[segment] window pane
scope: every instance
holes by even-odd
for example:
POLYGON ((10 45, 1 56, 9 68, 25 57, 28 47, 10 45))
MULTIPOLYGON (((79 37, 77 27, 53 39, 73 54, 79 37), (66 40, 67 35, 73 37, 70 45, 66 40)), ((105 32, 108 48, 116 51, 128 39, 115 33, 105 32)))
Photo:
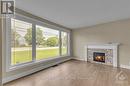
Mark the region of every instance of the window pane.
POLYGON ((62 42, 61 46, 62 50, 61 48, 62 52, 62 55, 67 55, 68 53, 68 36, 67 32, 61 32, 61 44, 62 42))
POLYGON ((11 65, 15 65, 20 63, 24 63, 27 62, 32 61, 32 24, 22 21, 14 19, 11 19, 11 65))
POLYGON ((49 28, 37 25, 36 26, 36 45, 37 43, 36 48, 36 60, 44 59, 51 58, 58 56, 59 56, 59 31, 58 30, 54 30, 49 28))

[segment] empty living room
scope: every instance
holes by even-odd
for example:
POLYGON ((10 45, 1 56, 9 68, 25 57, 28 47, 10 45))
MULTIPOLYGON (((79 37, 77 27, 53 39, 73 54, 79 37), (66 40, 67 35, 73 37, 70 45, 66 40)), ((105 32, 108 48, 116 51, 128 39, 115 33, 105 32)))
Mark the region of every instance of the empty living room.
POLYGON ((1 0, 0 3, 0 59, 0 86, 130 86, 130 0, 1 0))

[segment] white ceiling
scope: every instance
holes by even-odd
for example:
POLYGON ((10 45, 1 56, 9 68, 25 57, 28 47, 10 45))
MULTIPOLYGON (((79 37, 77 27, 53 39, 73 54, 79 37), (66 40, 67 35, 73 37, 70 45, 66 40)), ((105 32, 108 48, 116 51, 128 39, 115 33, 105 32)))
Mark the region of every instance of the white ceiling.
POLYGON ((77 28, 90 26, 98 24, 105 23, 122 19, 130 18, 130 0, 15 0, 16 2, 16 7, 23 10, 31 13, 38 16, 48 20, 64 26, 67 27, 74 29, 77 28))

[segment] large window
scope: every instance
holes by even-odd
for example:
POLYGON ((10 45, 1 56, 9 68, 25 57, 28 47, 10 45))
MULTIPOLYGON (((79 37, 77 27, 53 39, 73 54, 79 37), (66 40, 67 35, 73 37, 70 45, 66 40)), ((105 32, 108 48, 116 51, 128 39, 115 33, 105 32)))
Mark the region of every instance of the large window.
POLYGON ((28 18, 22 17, 17 17, 15 18, 11 18, 10 26, 11 32, 9 33, 11 33, 8 37, 10 38, 11 36, 11 42, 9 43, 11 46, 11 55, 10 64, 8 65, 15 66, 20 65, 32 62, 36 62, 38 60, 42 60, 40 61, 47 59, 53 58, 57 58, 67 56, 69 55, 69 41, 68 43, 69 37, 69 30, 68 32, 64 30, 60 29, 56 29, 52 26, 47 25, 42 22, 39 23, 39 21, 34 21, 28 18))

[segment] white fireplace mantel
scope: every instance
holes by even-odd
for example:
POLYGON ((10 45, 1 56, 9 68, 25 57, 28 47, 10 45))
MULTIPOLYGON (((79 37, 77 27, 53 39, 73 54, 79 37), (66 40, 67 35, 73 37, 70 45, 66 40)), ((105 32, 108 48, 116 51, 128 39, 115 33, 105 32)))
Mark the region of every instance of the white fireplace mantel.
POLYGON ((88 58, 88 50, 89 48, 100 49, 112 49, 113 51, 113 67, 118 67, 118 49, 119 43, 115 43, 111 44, 89 44, 85 46, 85 61, 89 61, 87 60, 88 58))

